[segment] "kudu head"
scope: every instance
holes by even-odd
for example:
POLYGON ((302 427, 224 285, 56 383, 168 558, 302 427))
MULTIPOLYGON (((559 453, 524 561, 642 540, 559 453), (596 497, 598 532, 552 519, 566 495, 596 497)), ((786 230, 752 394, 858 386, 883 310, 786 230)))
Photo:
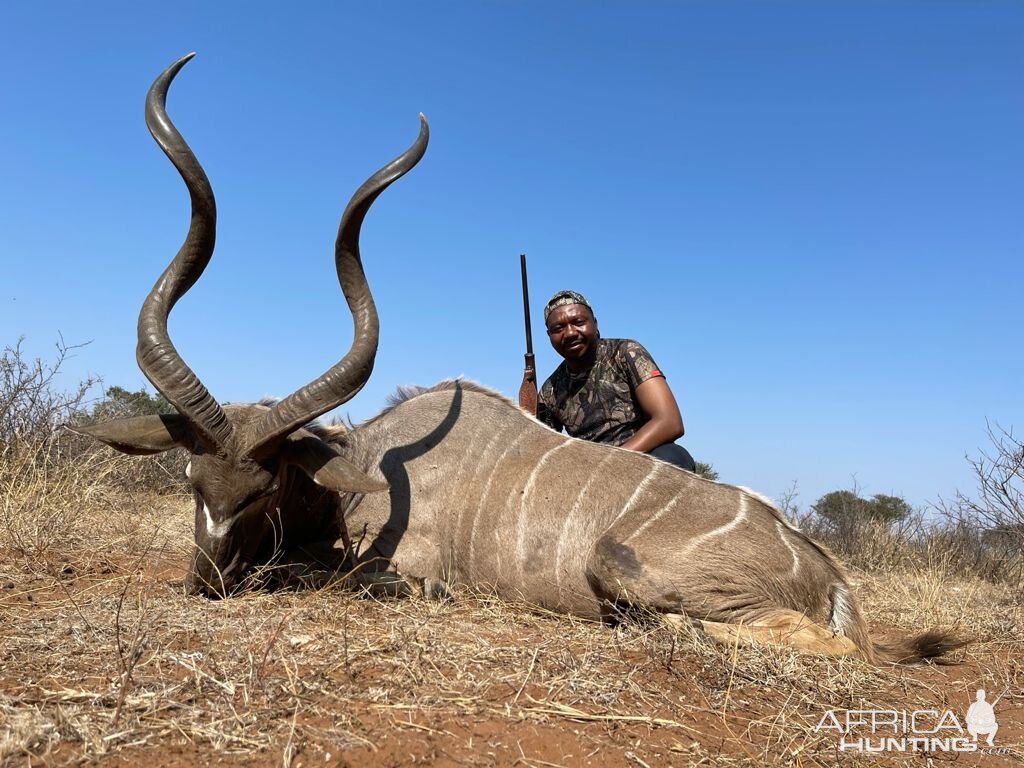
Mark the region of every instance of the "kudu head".
POLYGON ((370 177, 354 194, 341 218, 335 252, 337 276, 354 320, 354 338, 349 351, 336 364, 313 381, 273 405, 220 405, 180 356, 168 336, 167 321, 171 308, 201 276, 214 251, 216 220, 215 199, 206 174, 166 113, 166 95, 171 82, 193 53, 171 64, 154 82, 146 97, 145 116, 149 131, 182 176, 191 197, 192 221, 183 245, 143 302, 138 321, 137 359, 143 373, 177 410, 177 414, 119 419, 75 429, 128 454, 151 454, 182 446, 191 454, 187 474, 196 498, 195 555, 186 583, 190 591, 223 597, 235 590, 273 536, 294 472, 306 473, 315 483, 333 491, 365 493, 387 490, 385 482, 373 479, 340 456, 332 446, 302 427, 312 420, 352 398, 362 388, 371 373, 378 344, 379 324, 374 302, 363 271, 358 245, 361 226, 370 205, 385 188, 413 168, 425 153, 429 129, 422 115, 419 136, 409 149, 370 177))

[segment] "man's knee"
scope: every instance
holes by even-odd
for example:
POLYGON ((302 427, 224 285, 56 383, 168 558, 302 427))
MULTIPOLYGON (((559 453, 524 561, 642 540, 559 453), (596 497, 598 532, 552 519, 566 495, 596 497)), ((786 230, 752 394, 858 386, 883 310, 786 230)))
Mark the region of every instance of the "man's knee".
POLYGON ((692 472, 696 472, 696 464, 693 458, 685 448, 674 443, 666 443, 656 447, 648 453, 657 458, 692 472))

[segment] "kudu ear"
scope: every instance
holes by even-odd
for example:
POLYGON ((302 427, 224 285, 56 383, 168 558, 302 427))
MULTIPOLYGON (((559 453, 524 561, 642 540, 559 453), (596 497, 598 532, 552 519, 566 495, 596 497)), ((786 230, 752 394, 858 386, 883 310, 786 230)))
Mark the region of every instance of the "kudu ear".
POLYGON ((359 493, 368 493, 388 490, 390 485, 386 481, 373 479, 335 451, 332 447, 316 436, 302 430, 289 436, 285 442, 283 460, 298 466, 319 485, 338 492, 359 493))
POLYGON ((71 431, 91 437, 100 441, 123 453, 135 455, 147 455, 159 453, 178 447, 189 447, 195 444, 194 435, 187 421, 179 414, 164 414, 115 419, 97 424, 68 426, 71 431))

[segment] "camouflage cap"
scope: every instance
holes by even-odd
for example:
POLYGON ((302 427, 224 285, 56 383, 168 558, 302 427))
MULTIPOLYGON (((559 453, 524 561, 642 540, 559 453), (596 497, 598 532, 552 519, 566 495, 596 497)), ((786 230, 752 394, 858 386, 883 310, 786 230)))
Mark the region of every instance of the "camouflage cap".
POLYGON ((549 300, 545 306, 544 311, 544 320, 546 324, 551 312, 558 307, 571 304, 579 304, 585 306, 593 312, 591 305, 583 295, 575 291, 569 290, 562 290, 555 293, 549 300))

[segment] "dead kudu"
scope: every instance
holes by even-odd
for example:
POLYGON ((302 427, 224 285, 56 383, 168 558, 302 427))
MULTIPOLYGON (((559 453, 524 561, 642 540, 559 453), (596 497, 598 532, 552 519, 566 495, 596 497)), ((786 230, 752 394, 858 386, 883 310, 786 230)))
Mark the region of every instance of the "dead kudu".
POLYGON ((146 101, 146 125, 182 176, 192 198, 192 223, 184 244, 145 300, 139 317, 137 358, 145 375, 176 408, 178 415, 130 418, 79 429, 126 453, 154 453, 180 446, 190 451, 189 478, 195 492, 195 554, 186 583, 193 592, 226 597, 276 553, 341 539, 345 567, 360 575, 398 573, 422 582, 491 586, 499 595, 582 616, 610 618, 632 607, 693 619, 719 639, 779 641, 817 652, 860 655, 871 661, 915 661, 944 653, 958 641, 938 630, 888 644, 873 642, 842 567, 828 553, 789 524, 771 504, 750 490, 709 481, 642 454, 568 438, 547 428, 500 395, 468 382, 449 382, 406 395, 380 415, 353 429, 310 426, 311 420, 353 397, 370 376, 378 341, 378 320, 358 249, 360 225, 374 198, 421 159, 429 137, 425 120, 413 147, 371 177, 356 193, 342 216, 336 247, 337 274, 354 319, 354 343, 342 359, 319 378, 275 404, 220 406, 178 355, 167 333, 167 317, 175 302, 197 281, 212 255, 215 229, 215 201, 204 171, 167 116, 164 102, 171 81, 190 56, 171 65, 152 85, 146 101))

